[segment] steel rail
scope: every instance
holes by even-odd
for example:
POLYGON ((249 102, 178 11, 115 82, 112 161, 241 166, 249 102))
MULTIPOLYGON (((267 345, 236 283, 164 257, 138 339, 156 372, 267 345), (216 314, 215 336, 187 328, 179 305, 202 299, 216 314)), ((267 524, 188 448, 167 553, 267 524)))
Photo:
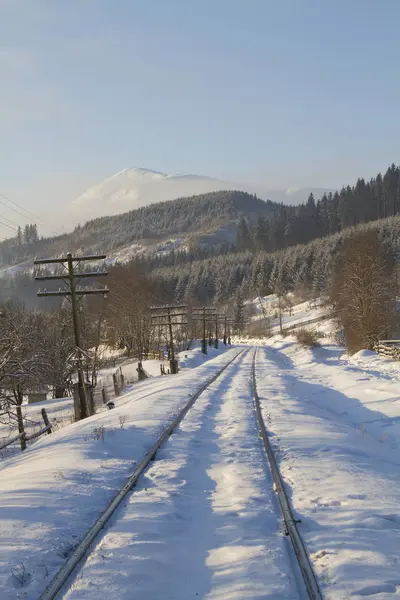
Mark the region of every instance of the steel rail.
POLYGON ((104 511, 84 536, 75 549, 41 595, 39 600, 51 600, 55 599, 75 569, 88 552, 93 542, 112 516, 120 504, 135 485, 140 476, 148 466, 151 461, 155 459, 157 452, 181 422, 200 396, 245 350, 241 350, 197 391, 191 398, 146 454, 134 472, 128 479, 111 501, 104 511))
POLYGON ((255 350, 253 358, 252 379, 252 385, 256 414, 261 435, 268 458, 285 525, 287 532, 291 539, 294 550, 303 578, 307 591, 310 600, 323 600, 321 592, 309 557, 307 551, 297 527, 297 522, 293 514, 289 499, 287 495, 272 446, 269 440, 267 431, 262 414, 259 395, 257 391, 256 372, 256 360, 257 350, 255 350))

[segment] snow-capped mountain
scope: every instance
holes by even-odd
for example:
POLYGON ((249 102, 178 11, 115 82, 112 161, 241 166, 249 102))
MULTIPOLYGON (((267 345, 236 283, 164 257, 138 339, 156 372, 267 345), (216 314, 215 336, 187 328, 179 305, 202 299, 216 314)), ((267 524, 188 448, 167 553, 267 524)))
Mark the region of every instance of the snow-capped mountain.
POLYGON ((256 193, 261 199, 268 199, 287 204, 297 204, 306 200, 312 190, 318 198, 326 190, 313 188, 304 188, 284 190, 270 190, 261 186, 228 182, 204 176, 194 175, 173 175, 142 168, 129 168, 121 171, 109 177, 86 191, 71 204, 69 212, 70 218, 76 223, 103 216, 119 214, 158 202, 220 190, 239 190, 251 193, 256 193))

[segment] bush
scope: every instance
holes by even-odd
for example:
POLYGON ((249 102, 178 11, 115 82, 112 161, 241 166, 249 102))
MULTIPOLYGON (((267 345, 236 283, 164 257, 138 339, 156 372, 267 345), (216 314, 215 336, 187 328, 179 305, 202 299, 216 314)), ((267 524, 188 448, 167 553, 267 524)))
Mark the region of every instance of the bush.
POLYGON ((317 333, 303 328, 298 330, 295 335, 298 342, 303 345, 313 348, 315 347, 319 347, 320 345, 318 341, 318 335, 317 333))
POLYGON ((251 337, 271 337, 271 328, 268 319, 258 319, 253 321, 248 322, 245 329, 245 334, 251 337))

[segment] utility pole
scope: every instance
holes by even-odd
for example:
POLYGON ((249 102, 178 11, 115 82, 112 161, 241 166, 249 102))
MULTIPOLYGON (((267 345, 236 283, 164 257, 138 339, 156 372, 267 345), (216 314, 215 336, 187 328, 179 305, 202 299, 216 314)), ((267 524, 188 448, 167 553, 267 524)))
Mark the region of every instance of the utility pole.
POLYGON ((81 279, 98 277, 107 275, 107 271, 76 272, 75 265, 87 261, 105 260, 105 255, 74 257, 69 252, 65 258, 49 259, 41 259, 33 261, 35 266, 54 264, 61 264, 66 270, 66 274, 56 275, 36 276, 34 280, 41 281, 61 281, 67 286, 57 291, 43 291, 39 290, 37 294, 40 297, 66 297, 71 301, 74 336, 75 341, 78 375, 79 409, 76 413, 80 415, 80 419, 86 418, 92 414, 92 408, 87 393, 83 371, 82 356, 82 351, 78 313, 78 303, 85 295, 95 295, 102 294, 103 296, 109 292, 108 288, 95 289, 78 287, 78 284, 81 279))
POLYGON ((186 312, 174 312, 177 310, 182 310, 186 309, 186 305, 165 305, 152 307, 150 309, 152 313, 151 317, 154 325, 158 325, 159 327, 164 326, 168 328, 169 335, 170 363, 170 373, 175 375, 178 371, 178 363, 175 356, 174 340, 173 331, 173 327, 178 326, 186 325, 188 321, 173 321, 174 318, 179 317, 187 317, 186 312))
POLYGON ((223 342, 226 347, 227 343, 227 317, 226 313, 223 315, 221 315, 221 319, 223 319, 224 323, 224 327, 223 342))
POLYGON ((223 321, 224 325, 224 327, 223 342, 225 346, 228 344, 230 345, 230 329, 233 322, 233 318, 228 316, 225 312, 224 314, 220 315, 219 316, 220 321, 223 321))
POLYGON ((209 321, 213 316, 215 309, 211 307, 207 307, 203 306, 202 308, 193 308, 194 313, 192 319, 192 320, 196 322, 201 321, 202 323, 202 336, 203 334, 202 343, 202 350, 203 354, 207 354, 206 326, 209 321))

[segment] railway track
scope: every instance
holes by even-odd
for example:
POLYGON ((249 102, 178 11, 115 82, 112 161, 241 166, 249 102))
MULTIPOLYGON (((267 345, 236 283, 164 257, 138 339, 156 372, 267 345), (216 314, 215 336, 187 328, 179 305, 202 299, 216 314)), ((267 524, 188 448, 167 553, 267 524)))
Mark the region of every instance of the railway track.
MULTIPOLYGON (((123 500, 130 494, 141 476, 155 458, 159 449, 163 446, 175 429, 180 425, 196 402, 214 383, 223 384, 223 376, 229 367, 241 357, 240 363, 249 356, 252 350, 242 350, 197 391, 174 420, 165 430, 140 463, 136 469, 87 533, 42 594, 39 600, 50 600, 58 598, 68 593, 76 570, 91 553, 98 537, 123 500)), ((312 600, 321 600, 322 596, 304 545, 301 539, 284 487, 273 451, 268 439, 268 435, 263 418, 261 403, 257 391, 256 356, 258 350, 254 350, 251 366, 251 394, 253 398, 259 431, 263 440, 265 450, 268 458, 286 529, 291 540, 296 558, 302 574, 307 595, 312 600)), ((244 402, 250 415, 252 410, 247 399, 244 402)), ((250 361, 247 361, 247 372, 250 373, 250 361)), ((253 434, 258 431, 254 423, 253 434)), ((222 394, 221 390, 213 393, 222 394)), ((246 399, 250 396, 247 390, 246 399)), ((207 419, 203 414, 202 418, 207 419)))
POLYGON ((272 446, 269 440, 266 426, 263 418, 260 400, 257 390, 256 363, 257 350, 255 350, 253 358, 252 379, 253 396, 258 424, 274 482, 276 492, 278 496, 279 502, 287 533, 290 537, 297 561, 300 568, 306 589, 310 600, 322 600, 322 596, 311 562, 297 526, 298 521, 294 518, 293 512, 289 501, 272 446))
POLYGON ((135 486, 137 481, 148 466, 155 458, 159 449, 167 440, 182 421, 186 415, 204 391, 212 385, 224 372, 244 351, 242 350, 201 387, 191 398, 168 427, 164 431, 139 464, 135 471, 128 479, 111 501, 105 510, 91 527, 75 549, 41 595, 39 600, 52 600, 57 598, 59 594, 67 584, 68 580, 83 560, 88 555, 91 546, 122 502, 135 486))

